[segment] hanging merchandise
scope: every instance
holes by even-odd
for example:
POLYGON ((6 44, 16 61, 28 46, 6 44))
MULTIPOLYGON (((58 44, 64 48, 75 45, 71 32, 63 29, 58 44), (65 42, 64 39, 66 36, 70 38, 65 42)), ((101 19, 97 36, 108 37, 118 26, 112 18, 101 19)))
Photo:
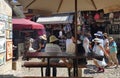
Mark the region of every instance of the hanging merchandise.
POLYGON ((88 14, 87 13, 83 15, 85 19, 88 19, 88 14))
POLYGON ((71 27, 70 24, 67 24, 64 28, 65 33, 70 32, 71 31, 71 27))
POLYGON ((119 12, 115 12, 117 13, 114 13, 114 18, 118 19, 120 17, 120 13, 119 12))
POLYGON ((81 23, 77 25, 83 25, 85 21, 84 15, 83 17, 80 11, 79 14, 79 23, 81 23))
POLYGON ((81 25, 80 18, 80 16, 78 16, 77 19, 77 25, 81 25))
POLYGON ((80 31, 80 26, 82 25, 81 12, 79 12, 77 18, 77 31, 80 31))
POLYGON ((0 54, 0 65, 4 64, 5 62, 5 54, 0 54))
POLYGON ((63 28, 65 32, 66 38, 69 38, 67 39, 71 38, 72 34, 71 30, 72 30, 71 26, 72 25, 68 24, 63 28))
POLYGON ((102 12, 100 12, 100 18, 103 19, 104 17, 104 13, 102 12))
POLYGON ((62 30, 60 30, 59 33, 59 37, 62 38, 63 34, 62 30))
POLYGON ((94 20, 99 20, 100 18, 100 16, 97 12, 94 17, 94 20))
POLYGON ((77 31, 80 31, 81 29, 81 25, 77 26, 77 31))
POLYGON ((109 14, 109 19, 113 19, 114 18, 114 14, 112 13, 109 14))
POLYGON ((92 24, 93 20, 93 16, 91 15, 89 15, 89 17, 87 21, 88 21, 88 24, 92 24))
POLYGON ((110 23, 113 23, 114 14, 112 13, 109 14, 110 23))

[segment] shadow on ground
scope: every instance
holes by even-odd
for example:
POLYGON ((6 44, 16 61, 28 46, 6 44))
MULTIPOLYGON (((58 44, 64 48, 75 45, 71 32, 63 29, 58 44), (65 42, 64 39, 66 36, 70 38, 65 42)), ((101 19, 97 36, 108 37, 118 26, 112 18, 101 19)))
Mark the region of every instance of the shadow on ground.
POLYGON ((87 65, 87 67, 84 71, 84 74, 92 74, 96 73, 95 69, 96 71, 96 66, 91 64, 92 65, 87 65))

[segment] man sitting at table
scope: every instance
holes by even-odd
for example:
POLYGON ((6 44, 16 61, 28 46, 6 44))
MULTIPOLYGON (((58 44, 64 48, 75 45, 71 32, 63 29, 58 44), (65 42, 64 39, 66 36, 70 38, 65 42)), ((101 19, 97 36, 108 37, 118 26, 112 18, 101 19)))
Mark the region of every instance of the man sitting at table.
MULTIPOLYGON (((49 43, 47 45, 46 43, 45 52, 63 52, 62 51, 59 45, 58 46, 59 42, 58 38, 57 38, 53 35, 51 35, 49 39, 49 43)), ((50 64, 51 62, 58 63, 59 63, 59 60, 61 59, 57 58, 51 58, 50 60, 50 64)), ((65 58, 62 58, 63 62, 68 66, 66 67, 70 67, 72 66, 68 63, 67 63, 65 58)), ((56 77, 56 73, 57 73, 56 67, 53 67, 53 76, 56 77)), ((47 70, 46 68, 46 72, 47 74, 47 70)), ((51 53, 49 53, 49 54, 50 54, 51 53)))

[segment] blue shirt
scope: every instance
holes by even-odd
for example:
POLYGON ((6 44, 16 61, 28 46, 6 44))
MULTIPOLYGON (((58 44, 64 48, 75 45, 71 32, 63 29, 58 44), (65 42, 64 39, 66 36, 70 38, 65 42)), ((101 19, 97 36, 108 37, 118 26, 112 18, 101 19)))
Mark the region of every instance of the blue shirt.
POLYGON ((111 42, 109 46, 110 48, 110 53, 117 52, 117 45, 115 41, 111 42))

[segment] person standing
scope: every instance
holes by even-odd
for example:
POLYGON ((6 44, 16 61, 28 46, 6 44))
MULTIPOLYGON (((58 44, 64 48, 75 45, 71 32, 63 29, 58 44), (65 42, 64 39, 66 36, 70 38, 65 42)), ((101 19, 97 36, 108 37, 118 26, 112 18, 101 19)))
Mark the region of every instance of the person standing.
POLYGON ((85 50, 85 54, 88 55, 90 52, 90 42, 88 38, 89 38, 89 34, 88 33, 85 33, 84 37, 85 36, 83 40, 83 46, 85 50))
MULTIPOLYGON (((104 42, 104 48, 109 55, 110 55, 109 52, 109 45, 108 34, 106 33, 104 33, 104 40, 103 38, 104 42)), ((105 57, 105 59, 108 64, 108 66, 111 66, 112 64, 110 58, 105 57)))
MULTIPOLYGON (((77 43, 76 41, 75 34, 73 34, 71 38, 72 40, 72 44, 71 42, 68 46, 68 49, 65 51, 71 54, 75 54, 76 50, 75 44, 77 47, 77 56, 84 56, 85 54, 85 50, 80 39, 79 40, 79 36, 77 33, 77 43)), ((79 65, 87 65, 87 59, 85 58, 81 58, 77 60, 75 59, 69 59, 69 62, 73 64, 73 63, 76 64, 77 63, 79 65), (73 60, 74 60, 74 61, 73 62, 73 60)), ((78 68, 78 73, 81 72, 81 68, 78 68)), ((73 76, 73 71, 71 68, 71 76, 73 76)), ((78 74, 78 76, 81 76, 81 74, 78 74)), ((77 74, 76 72, 75 74, 77 74)))
POLYGON ((107 53, 109 54, 109 45, 108 34, 106 33, 104 33, 104 47, 107 53))
POLYGON ((109 37, 109 41, 110 41, 109 45, 110 49, 110 56, 111 60, 113 63, 113 65, 117 65, 114 67, 117 68, 119 64, 118 62, 117 55, 117 45, 113 38, 114 37, 109 37))

